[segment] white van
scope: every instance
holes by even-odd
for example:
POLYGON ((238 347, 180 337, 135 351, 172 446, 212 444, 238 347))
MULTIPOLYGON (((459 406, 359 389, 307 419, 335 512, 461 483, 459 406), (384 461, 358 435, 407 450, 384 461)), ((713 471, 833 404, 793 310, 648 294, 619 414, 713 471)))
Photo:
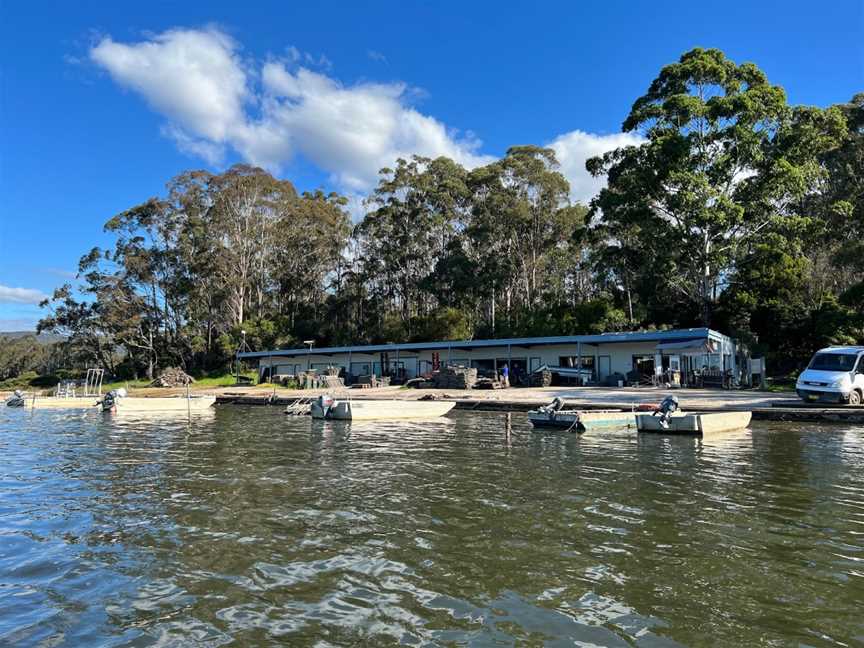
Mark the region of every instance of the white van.
POLYGON ((833 402, 860 405, 864 399, 864 346, 838 346, 821 349, 812 358, 806 370, 801 373, 796 384, 796 391, 800 398, 807 402, 833 402))

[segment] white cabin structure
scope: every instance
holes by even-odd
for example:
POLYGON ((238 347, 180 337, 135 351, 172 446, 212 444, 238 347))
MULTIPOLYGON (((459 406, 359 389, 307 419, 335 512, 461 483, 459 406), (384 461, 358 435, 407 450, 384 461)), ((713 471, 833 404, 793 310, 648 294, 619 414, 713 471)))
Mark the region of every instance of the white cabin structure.
POLYGON ((475 367, 482 372, 500 372, 505 365, 509 368, 511 379, 534 371, 544 366, 583 369, 593 384, 601 384, 614 374, 626 375, 635 370, 646 376, 659 375, 665 372, 679 372, 683 383, 693 371, 730 375, 744 383, 747 379, 748 356, 734 339, 708 328, 623 332, 586 335, 426 342, 295 349, 280 349, 240 353, 240 360, 258 362, 259 378, 265 380, 272 376, 288 376, 311 370, 324 370, 331 367, 342 369, 349 378, 364 375, 399 375, 406 379, 427 375, 437 368, 452 365, 475 367))

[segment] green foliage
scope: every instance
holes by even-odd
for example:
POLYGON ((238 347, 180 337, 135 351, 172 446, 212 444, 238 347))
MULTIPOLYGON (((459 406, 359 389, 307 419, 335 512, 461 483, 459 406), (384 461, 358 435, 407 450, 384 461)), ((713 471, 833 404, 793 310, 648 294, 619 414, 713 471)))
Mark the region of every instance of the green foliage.
POLYGON ((541 309, 531 311, 525 310, 515 319, 515 324, 505 332, 509 336, 551 336, 593 334, 624 330, 628 327, 628 320, 623 310, 616 308, 613 302, 605 295, 585 300, 575 305, 563 304, 554 304, 541 309))
POLYGON ((415 328, 419 331, 418 340, 466 340, 471 339, 473 332, 470 321, 466 313, 454 307, 441 307, 419 322, 415 328))
POLYGON ((70 376, 61 376, 49 373, 38 373, 34 370, 27 370, 15 376, 0 380, 0 391, 20 389, 41 389, 54 387, 62 380, 70 376))
POLYGON ((30 381, 37 375, 50 375, 56 372, 67 364, 68 360, 63 342, 44 342, 34 335, 10 336, 0 334, 0 380, 16 387, 30 385, 30 381))
POLYGON ((341 258, 350 231, 342 197, 315 192, 298 196, 292 185, 254 167, 238 164, 219 176, 201 170, 184 173, 170 181, 166 198, 154 198, 110 218, 104 229, 116 238, 111 250, 92 249, 79 263, 80 295, 75 295, 70 285, 59 288, 45 306, 51 311, 40 323, 40 329, 68 334, 68 346, 82 365, 105 367, 112 375, 134 379, 142 375, 151 380, 160 366, 181 366, 188 372, 227 368, 235 354, 243 327, 249 328, 247 341, 255 346, 294 342, 290 331, 297 316, 308 306, 324 303, 323 284, 341 258))
POLYGON ((413 318, 428 313, 437 305, 423 286, 436 266, 436 261, 446 256, 464 217, 468 198, 466 182, 467 172, 453 161, 445 158, 432 159, 415 156, 409 161, 398 159, 395 169, 382 169, 380 182, 368 203, 373 209, 357 227, 356 236, 363 250, 358 269, 366 277, 373 277, 372 290, 375 298, 389 302, 397 308, 402 324, 381 321, 383 337, 401 338, 413 336, 413 318))
POLYGON ((638 131, 647 139, 643 145, 621 148, 589 161, 588 167, 594 174, 608 173, 609 183, 591 205, 596 221, 613 249, 606 257, 617 261, 615 271, 624 278, 649 271, 661 292, 688 302, 697 310, 702 325, 711 325, 712 312, 726 277, 749 251, 769 240, 785 242, 796 237, 808 216, 800 211, 804 198, 816 187, 821 176, 818 156, 837 144, 846 127, 836 110, 790 109, 782 88, 770 84, 764 74, 753 64, 736 65, 717 50, 694 49, 682 56, 679 62, 664 67, 645 95, 637 99, 622 128, 626 131, 638 131), (627 261, 643 256, 641 268, 627 261))
POLYGON ((7 390, 23 389, 31 386, 31 382, 40 376, 34 371, 30 370, 16 374, 15 376, 10 377, 0 380, 0 390, 6 391, 7 390))

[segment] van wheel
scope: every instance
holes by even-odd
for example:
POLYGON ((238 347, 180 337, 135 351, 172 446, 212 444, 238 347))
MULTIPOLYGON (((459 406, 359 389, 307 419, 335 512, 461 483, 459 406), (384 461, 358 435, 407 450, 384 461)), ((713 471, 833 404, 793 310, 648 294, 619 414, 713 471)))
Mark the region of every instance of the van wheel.
POLYGON ((853 390, 850 394, 848 404, 851 405, 861 405, 862 401, 862 396, 861 392, 857 390, 853 390))

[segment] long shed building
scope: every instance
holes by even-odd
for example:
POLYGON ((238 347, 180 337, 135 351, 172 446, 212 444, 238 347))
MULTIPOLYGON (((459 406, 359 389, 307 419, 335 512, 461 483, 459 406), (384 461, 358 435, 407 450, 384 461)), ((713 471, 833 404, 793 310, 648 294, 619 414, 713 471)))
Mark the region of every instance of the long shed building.
POLYGON ((240 359, 258 362, 259 375, 263 380, 271 375, 293 375, 312 369, 341 368, 349 376, 370 375, 400 375, 408 379, 425 374, 445 365, 459 365, 475 367, 482 371, 500 371, 506 363, 512 376, 524 375, 544 366, 581 368, 593 383, 602 382, 613 374, 626 375, 634 370, 649 376, 668 370, 680 372, 684 380, 690 372, 707 369, 713 373, 727 373, 740 378, 747 357, 732 338, 707 328, 622 332, 585 335, 428 342, 269 350, 240 353, 240 359))

